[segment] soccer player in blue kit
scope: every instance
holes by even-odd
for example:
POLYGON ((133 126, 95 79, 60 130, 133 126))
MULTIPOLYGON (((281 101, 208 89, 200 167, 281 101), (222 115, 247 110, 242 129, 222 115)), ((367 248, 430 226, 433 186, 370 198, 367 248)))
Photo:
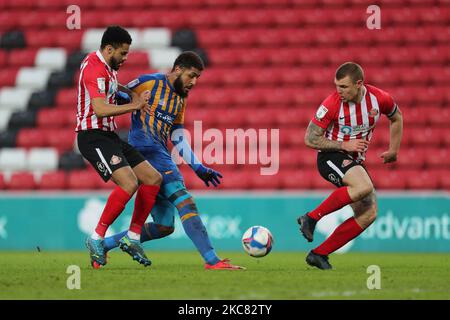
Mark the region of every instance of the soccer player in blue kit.
MULTIPOLYGON (((182 157, 197 175, 209 187, 210 182, 215 188, 220 182, 221 174, 213 169, 203 166, 194 153, 184 138, 182 132, 186 107, 186 99, 190 90, 194 87, 204 68, 203 60, 195 53, 191 51, 187 51, 180 54, 175 61, 171 72, 167 74, 162 73, 146 74, 130 82, 127 87, 146 99, 151 107, 150 113, 138 110, 132 116, 132 122, 128 140, 131 145, 136 148, 163 177, 163 181, 154 207, 151 213, 153 221, 145 223, 141 235, 140 241, 144 242, 165 237, 171 234, 174 230, 174 217, 177 210, 180 217, 184 230, 202 256, 205 262, 205 269, 240 270, 245 268, 231 264, 228 259, 219 259, 211 243, 192 196, 186 189, 183 178, 172 158, 166 145, 169 138, 182 157)), ((123 236, 123 232, 104 239, 105 252, 118 246, 119 241, 123 236)))

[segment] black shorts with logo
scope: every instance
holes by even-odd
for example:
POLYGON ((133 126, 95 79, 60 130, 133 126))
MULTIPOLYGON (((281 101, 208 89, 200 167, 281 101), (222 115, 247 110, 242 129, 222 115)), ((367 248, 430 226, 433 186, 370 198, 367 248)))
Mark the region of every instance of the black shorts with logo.
POLYGON ((319 172, 322 177, 336 186, 339 187, 343 186, 342 178, 349 169, 355 166, 360 165, 367 171, 363 164, 354 160, 351 156, 346 153, 337 151, 331 152, 325 152, 321 151, 323 152, 318 152, 317 159, 317 163, 319 172))
POLYGON ((106 183, 109 179, 114 171, 122 167, 128 166, 135 167, 146 159, 132 146, 123 140, 114 132, 93 129, 78 132, 77 139, 78 147, 83 157, 89 161, 106 183))

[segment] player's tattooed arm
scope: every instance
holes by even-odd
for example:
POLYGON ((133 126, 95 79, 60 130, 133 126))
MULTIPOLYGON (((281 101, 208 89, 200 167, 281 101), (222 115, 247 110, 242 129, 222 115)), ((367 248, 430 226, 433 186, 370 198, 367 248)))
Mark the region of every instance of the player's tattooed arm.
POLYGON ((305 135, 305 143, 308 147, 319 150, 326 151, 338 151, 342 150, 348 152, 365 152, 369 144, 369 141, 362 139, 354 139, 342 142, 338 141, 333 141, 328 139, 324 137, 325 130, 312 122, 310 122, 305 135))
POLYGON ((305 136, 305 143, 308 147, 319 150, 328 151, 335 151, 342 150, 342 142, 338 141, 332 141, 324 137, 325 130, 311 121, 308 126, 305 136))

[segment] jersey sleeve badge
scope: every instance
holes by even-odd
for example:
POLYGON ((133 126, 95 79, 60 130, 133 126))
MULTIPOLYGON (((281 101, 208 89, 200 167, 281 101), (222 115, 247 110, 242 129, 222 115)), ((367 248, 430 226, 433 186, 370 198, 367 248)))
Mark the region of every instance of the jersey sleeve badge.
POLYGON ((316 120, 321 121, 325 116, 328 111, 328 109, 323 105, 321 105, 318 109, 315 116, 316 120))

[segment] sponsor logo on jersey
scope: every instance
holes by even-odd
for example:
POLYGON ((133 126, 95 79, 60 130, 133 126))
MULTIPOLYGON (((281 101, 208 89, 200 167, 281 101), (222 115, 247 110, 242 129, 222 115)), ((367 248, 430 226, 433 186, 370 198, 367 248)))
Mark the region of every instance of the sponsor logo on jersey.
POLYGON ((344 133, 342 134, 346 134, 348 135, 352 133, 352 127, 350 126, 344 125, 346 126, 342 126, 340 129, 340 132, 344 133))

